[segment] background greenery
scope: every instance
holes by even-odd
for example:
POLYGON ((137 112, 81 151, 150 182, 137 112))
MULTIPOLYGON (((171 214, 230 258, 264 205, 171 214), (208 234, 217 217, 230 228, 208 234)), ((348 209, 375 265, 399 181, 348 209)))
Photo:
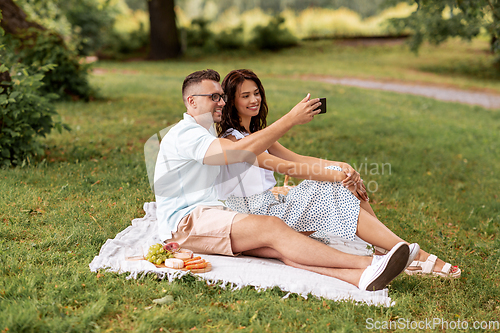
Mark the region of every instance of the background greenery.
POLYGON ((19 168, 0 170, 0 329, 4 332, 72 332, 93 331, 181 332, 193 330, 207 332, 295 332, 364 331, 367 318, 383 321, 404 318, 417 321, 435 317, 447 320, 498 320, 500 313, 500 244, 499 167, 500 111, 395 93, 345 87, 304 80, 299 75, 311 74, 336 75, 392 80, 401 79, 500 92, 497 78, 487 70, 490 58, 487 41, 464 44, 454 41, 437 48, 425 45, 418 59, 401 45, 350 46, 331 42, 306 42, 302 48, 276 53, 258 53, 241 57, 233 54, 166 62, 99 62, 91 78, 92 85, 100 89, 104 99, 90 102, 58 102, 55 106, 63 121, 71 126, 72 132, 52 133, 43 141, 47 146, 46 155, 19 168), (276 289, 259 292, 250 287, 237 291, 225 290, 188 276, 170 283, 150 276, 128 281, 127 276, 106 272, 90 273, 88 265, 106 240, 129 226, 132 219, 143 216, 142 203, 155 200, 150 190, 143 158, 143 144, 154 132, 180 120, 183 110, 180 88, 183 78, 190 72, 206 68, 216 69, 223 75, 233 68, 251 68, 260 76, 266 88, 272 122, 284 114, 308 93, 328 98, 328 112, 307 125, 296 127, 279 142, 299 153, 348 162, 358 167, 363 163, 391 163, 391 173, 378 174, 361 173, 365 181, 378 183, 378 190, 371 194, 371 202, 380 219, 400 236, 462 268, 462 278, 455 281, 401 275, 390 285, 389 294, 397 305, 385 308, 292 295, 283 301, 284 292, 276 289), (155 305, 151 300, 171 294, 174 301, 164 306, 155 305))

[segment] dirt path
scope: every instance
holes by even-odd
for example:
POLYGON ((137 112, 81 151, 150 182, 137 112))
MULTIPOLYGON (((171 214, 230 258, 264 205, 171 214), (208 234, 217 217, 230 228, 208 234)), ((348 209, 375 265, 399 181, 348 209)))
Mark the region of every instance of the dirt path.
POLYGON ((302 78, 305 80, 310 80, 323 82, 332 84, 359 87, 361 88, 391 91, 401 93, 417 95, 433 98, 439 100, 451 102, 455 102, 473 105, 478 105, 490 109, 500 109, 500 94, 496 94, 484 92, 477 92, 445 87, 418 84, 386 82, 353 78, 345 78, 323 77, 308 76, 302 78))
MULTIPOLYGON (((399 82, 389 82, 352 78, 342 78, 307 75, 300 78, 306 80, 317 81, 332 84, 357 87, 368 89, 382 90, 423 96, 449 102, 455 102, 472 105, 478 105, 490 109, 500 109, 500 94, 496 94, 487 92, 477 92, 433 85, 428 85, 399 82)), ((108 70, 100 68, 94 68, 92 72, 96 75, 103 75, 109 72, 128 74, 137 74, 137 71, 125 70, 108 70)))

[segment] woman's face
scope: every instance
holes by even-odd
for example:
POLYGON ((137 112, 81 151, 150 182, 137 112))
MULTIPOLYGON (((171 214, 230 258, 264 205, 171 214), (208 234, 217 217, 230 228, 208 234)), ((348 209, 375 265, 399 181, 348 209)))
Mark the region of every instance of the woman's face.
POLYGON ((235 106, 237 110, 240 117, 250 117, 257 116, 259 113, 262 99, 257 85, 254 81, 250 80, 245 80, 239 87, 236 92, 235 101, 235 106))

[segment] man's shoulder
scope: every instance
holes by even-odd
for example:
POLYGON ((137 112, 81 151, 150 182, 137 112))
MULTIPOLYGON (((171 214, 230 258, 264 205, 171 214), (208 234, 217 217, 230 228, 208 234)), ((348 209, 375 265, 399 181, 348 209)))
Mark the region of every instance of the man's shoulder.
POLYGON ((163 137, 164 138, 168 137, 171 138, 181 135, 184 132, 197 127, 196 124, 186 121, 184 119, 173 125, 171 126, 168 131, 163 137))

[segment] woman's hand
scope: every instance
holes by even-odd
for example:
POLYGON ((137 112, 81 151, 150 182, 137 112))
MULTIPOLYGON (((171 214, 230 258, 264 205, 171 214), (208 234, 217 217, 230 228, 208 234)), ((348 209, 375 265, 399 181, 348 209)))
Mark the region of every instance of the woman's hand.
POLYGON ((360 183, 347 187, 359 200, 365 201, 369 201, 369 198, 367 193, 366 188, 362 180, 361 179, 360 183))
POLYGON ((342 181, 343 186, 347 187, 348 188, 359 183, 361 180, 362 182, 361 177, 359 173, 347 163, 343 163, 342 167, 342 171, 347 175, 347 178, 342 181))
POLYGON ((296 105, 287 115, 292 121, 296 125, 301 124, 305 124, 311 121, 315 115, 317 115, 320 111, 319 106, 322 104, 319 102, 319 98, 314 99, 310 99, 310 94, 307 94, 305 98, 296 105))
POLYGON ((344 163, 342 167, 342 171, 346 174, 347 178, 342 181, 342 185, 351 191, 359 200, 368 201, 369 199, 367 193, 366 188, 360 175, 357 171, 348 164, 344 163))

